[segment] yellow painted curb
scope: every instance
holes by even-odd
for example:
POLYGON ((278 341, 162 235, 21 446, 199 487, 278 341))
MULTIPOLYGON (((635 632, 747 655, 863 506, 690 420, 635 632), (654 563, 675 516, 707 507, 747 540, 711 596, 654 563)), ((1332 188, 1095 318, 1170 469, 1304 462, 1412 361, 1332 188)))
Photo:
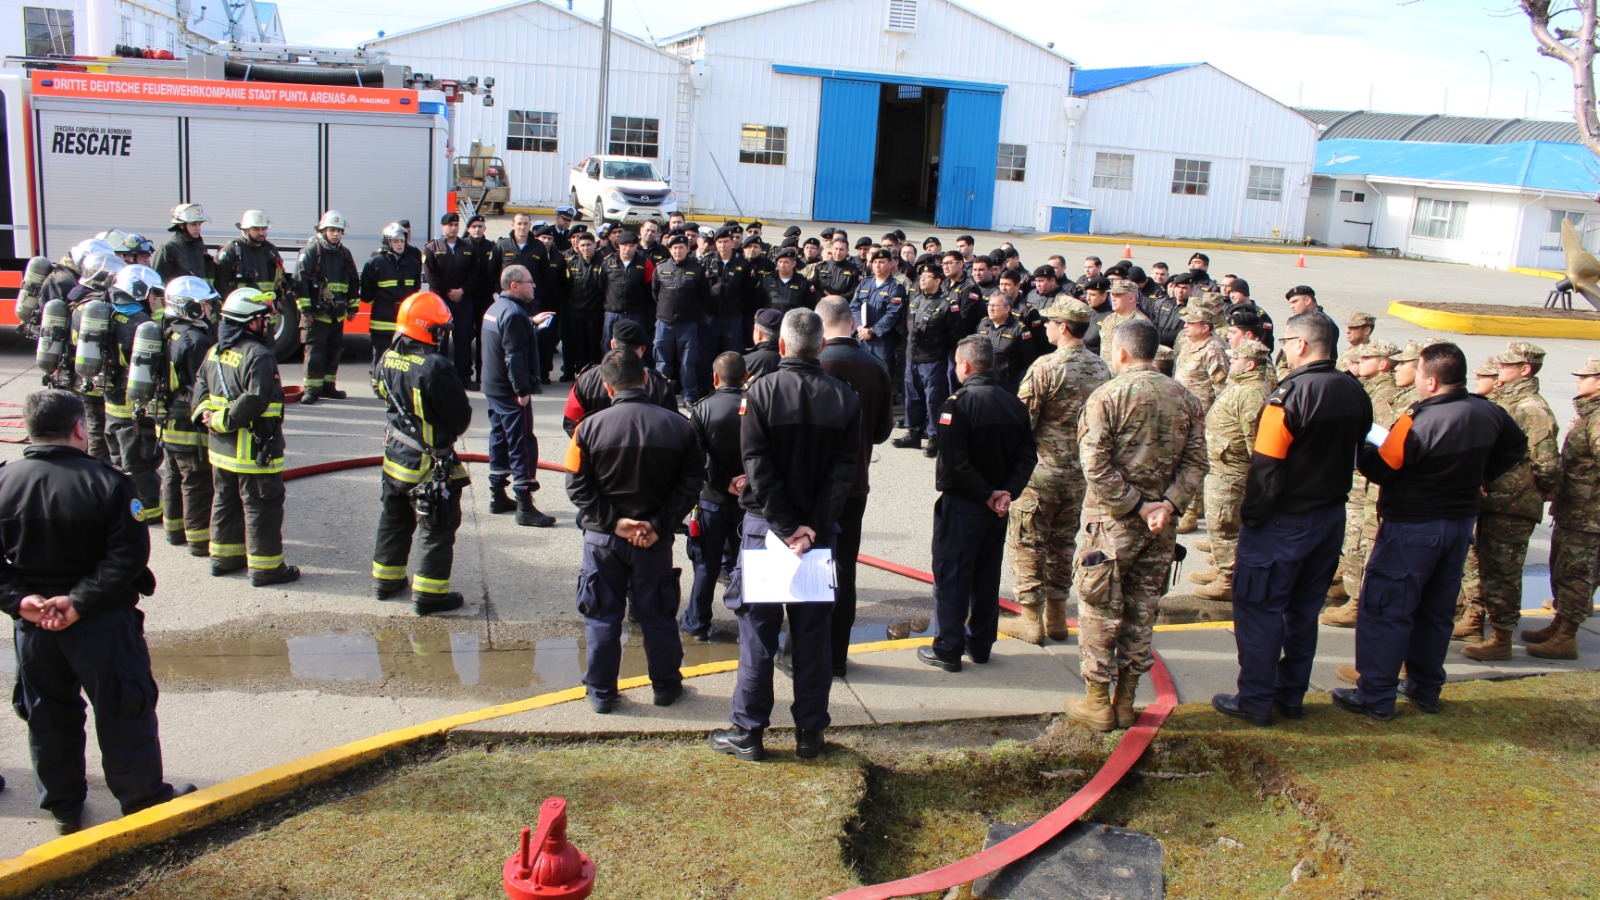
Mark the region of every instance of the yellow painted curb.
POLYGON ((1284 245, 1259 245, 1209 241, 1187 241, 1146 238, 1130 238, 1126 236, 1105 235, 1051 234, 1037 239, 1044 241, 1101 244, 1114 244, 1119 242, 1136 246, 1162 247, 1189 250, 1230 251, 1287 255, 1303 255, 1310 257, 1366 258, 1370 255, 1366 251, 1303 247, 1284 245))
POLYGON ((1600 339, 1600 320, 1571 320, 1448 312, 1417 307, 1402 301, 1391 301, 1388 307, 1388 314, 1428 329, 1475 335, 1528 337, 1600 339))
POLYGON ((1512 266, 1508 271, 1515 273, 1538 277, 1543 279, 1559 281, 1565 279, 1567 276, 1565 272, 1546 269, 1512 266))

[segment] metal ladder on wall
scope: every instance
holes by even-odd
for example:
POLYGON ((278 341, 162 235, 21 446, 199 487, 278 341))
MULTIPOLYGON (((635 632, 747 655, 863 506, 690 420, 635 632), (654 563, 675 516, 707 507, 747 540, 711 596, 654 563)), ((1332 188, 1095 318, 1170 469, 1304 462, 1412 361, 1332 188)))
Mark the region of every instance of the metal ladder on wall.
POLYGON ((692 151, 691 131, 694 126, 692 119, 693 103, 692 86, 686 77, 678 80, 676 94, 676 116, 674 132, 674 146, 670 182, 678 197, 678 208, 686 211, 690 204, 690 163, 692 151))

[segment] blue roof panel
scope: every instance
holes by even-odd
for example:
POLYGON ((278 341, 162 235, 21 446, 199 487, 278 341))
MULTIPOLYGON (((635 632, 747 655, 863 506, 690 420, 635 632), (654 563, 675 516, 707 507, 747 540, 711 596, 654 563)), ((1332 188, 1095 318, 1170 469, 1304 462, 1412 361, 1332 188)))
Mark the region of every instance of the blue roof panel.
POLYGON ((1185 63, 1168 65, 1090 69, 1080 69, 1075 72, 1073 80, 1073 94, 1080 97, 1202 65, 1202 63, 1185 63))
POLYGON ((1493 145, 1335 138, 1318 142, 1314 174, 1328 176, 1382 176, 1420 180, 1497 185, 1594 195, 1600 188, 1600 162, 1582 145, 1539 141, 1528 141, 1493 145))

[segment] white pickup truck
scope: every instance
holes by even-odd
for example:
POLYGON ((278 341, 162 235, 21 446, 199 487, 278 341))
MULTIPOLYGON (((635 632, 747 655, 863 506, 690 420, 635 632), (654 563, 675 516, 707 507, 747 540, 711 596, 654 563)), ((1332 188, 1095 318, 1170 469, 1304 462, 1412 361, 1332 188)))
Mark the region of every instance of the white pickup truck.
POLYGON ((595 155, 572 167, 569 179, 569 197, 571 205, 582 215, 587 215, 598 221, 608 220, 626 223, 651 220, 662 222, 678 207, 675 193, 651 160, 623 156, 595 155))

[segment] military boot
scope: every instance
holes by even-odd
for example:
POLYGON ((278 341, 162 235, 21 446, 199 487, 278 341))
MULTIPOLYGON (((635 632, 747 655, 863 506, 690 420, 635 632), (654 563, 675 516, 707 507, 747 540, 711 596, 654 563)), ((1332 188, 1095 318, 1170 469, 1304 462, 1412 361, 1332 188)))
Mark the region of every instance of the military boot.
POLYGON ((1557 635, 1560 629, 1561 620, 1557 618, 1552 618, 1549 624, 1541 629, 1524 629, 1521 634, 1524 641, 1529 644, 1544 643, 1557 635))
POLYGON ((1194 546, 1194 550, 1198 552, 1209 553, 1212 551, 1212 542, 1208 540, 1200 540, 1195 542, 1194 546))
POLYGON ((1219 576, 1216 579, 1196 587, 1192 592, 1194 596, 1203 599, 1221 602, 1232 602, 1231 579, 1219 576))
POLYGON ((1564 660, 1578 660, 1577 632, 1579 628, 1578 624, 1562 619, 1557 626, 1557 633, 1545 641, 1526 648, 1529 656, 1543 659, 1564 660))
POLYGON ((1134 706, 1136 693, 1140 678, 1139 674, 1124 671, 1120 673, 1114 696, 1113 706, 1117 729, 1124 729, 1132 727, 1137 719, 1138 714, 1134 706))
POLYGON ((490 513, 497 514, 512 512, 517 509, 518 503, 507 494, 507 485, 498 485, 490 484, 490 513))
POLYGON ((1451 637, 1452 641, 1482 641, 1486 624, 1486 612, 1484 608, 1469 606, 1456 621, 1451 637))
POLYGON ((1462 649, 1462 655, 1470 659, 1481 661, 1503 661, 1512 659, 1512 629, 1493 628, 1489 639, 1468 645, 1462 649))
POLYGON ((1328 600, 1341 603, 1350 599, 1348 594, 1344 587, 1342 578, 1331 585, 1326 595, 1328 600))
POLYGON ((1346 664, 1342 664, 1337 667, 1336 674, 1339 679, 1350 684, 1357 684, 1359 681, 1359 671, 1352 665, 1346 664))
POLYGON ((999 629, 1002 633, 1031 644, 1042 645, 1045 639, 1042 621, 1042 603, 1019 605, 1019 614, 1014 617, 1002 617, 999 624, 999 629))
POLYGON ((1065 641, 1069 639, 1070 633, 1067 620, 1065 599, 1048 599, 1045 604, 1044 626, 1046 635, 1050 640, 1059 641, 1065 641))
POLYGON ((1179 534, 1186 534, 1194 532, 1198 529, 1198 517, 1192 509, 1184 513, 1177 524, 1176 531, 1179 534))
POLYGON ((1064 706, 1069 718, 1098 731, 1105 732, 1112 730, 1116 723, 1116 716, 1110 704, 1110 685, 1094 682, 1086 682, 1087 693, 1084 697, 1069 699, 1064 706))
POLYGON ((891 445, 896 448, 905 449, 918 449, 922 447, 922 433, 909 431, 907 433, 891 441, 891 445))
POLYGON ((1333 627, 1348 628, 1354 628, 1357 620, 1359 603, 1358 599, 1353 598, 1344 604, 1327 610, 1319 616, 1319 623, 1333 627))
POLYGON ((1191 573, 1187 576, 1189 581, 1198 584, 1208 584, 1217 580, 1220 576, 1220 572, 1214 568, 1204 570, 1191 573))

